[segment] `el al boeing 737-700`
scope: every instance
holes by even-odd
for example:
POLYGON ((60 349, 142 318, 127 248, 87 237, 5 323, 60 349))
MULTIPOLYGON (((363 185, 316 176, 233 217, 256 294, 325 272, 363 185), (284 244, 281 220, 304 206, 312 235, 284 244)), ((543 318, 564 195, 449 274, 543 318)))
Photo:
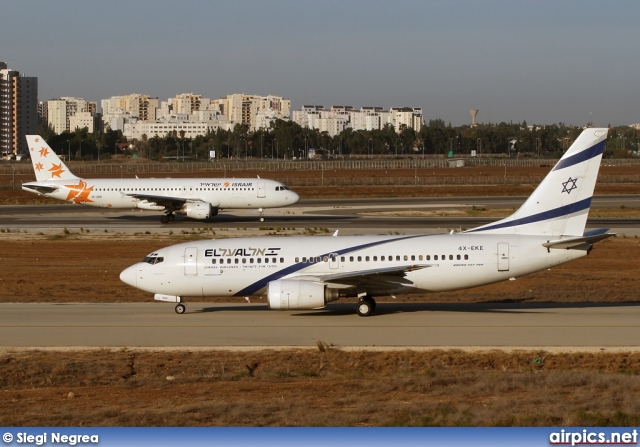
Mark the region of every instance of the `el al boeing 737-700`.
POLYGON ((256 178, 228 178, 124 179, 83 179, 75 176, 42 138, 37 135, 27 135, 27 140, 37 181, 23 183, 22 189, 57 199, 79 204, 110 208, 135 208, 165 212, 160 221, 167 223, 174 220, 174 213, 183 214, 191 218, 205 220, 217 215, 219 210, 228 209, 258 209, 262 222, 264 209, 290 206, 298 202, 299 196, 282 183, 273 180, 256 178))
POLYGON ((376 306, 374 296, 446 291, 469 288, 511 279, 562 264, 589 254, 594 243, 614 235, 606 229, 584 232, 608 130, 604 128, 589 128, 584 131, 520 208, 510 216, 496 222, 458 233, 427 235, 335 236, 237 238, 186 242, 157 250, 123 271, 119 276, 125 283, 154 294, 157 300, 176 303, 176 313, 185 313, 184 297, 266 295, 270 309, 318 309, 339 298, 348 297, 357 298, 356 312, 361 316, 371 315, 376 306))

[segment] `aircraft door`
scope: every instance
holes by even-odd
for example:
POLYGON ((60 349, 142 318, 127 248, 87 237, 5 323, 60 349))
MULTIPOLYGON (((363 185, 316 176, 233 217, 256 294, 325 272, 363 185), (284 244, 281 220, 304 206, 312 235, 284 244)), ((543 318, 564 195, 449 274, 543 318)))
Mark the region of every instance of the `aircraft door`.
POLYGON ((266 197, 266 193, 265 182, 263 181, 258 181, 257 184, 257 196, 258 198, 262 198, 266 197))
POLYGON ((197 271, 197 254, 198 250, 197 247, 185 247, 184 262, 184 272, 185 276, 197 276, 198 272, 197 271))
POLYGON ((329 256, 329 267, 332 269, 337 269, 339 266, 339 259, 338 254, 334 253, 331 253, 329 256))
POLYGON ((509 271, 509 243, 503 242, 498 243, 497 261, 498 265, 498 271, 509 271))

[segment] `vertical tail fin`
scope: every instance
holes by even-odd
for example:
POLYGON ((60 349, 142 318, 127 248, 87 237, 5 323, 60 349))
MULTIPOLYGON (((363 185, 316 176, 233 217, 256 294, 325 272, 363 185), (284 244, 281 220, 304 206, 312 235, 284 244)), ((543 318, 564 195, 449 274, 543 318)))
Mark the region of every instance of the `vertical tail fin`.
POLYGON ((608 128, 590 128, 585 129, 523 205, 513 215, 494 223, 485 225, 468 231, 479 233, 538 235, 559 236, 565 235, 578 236, 583 235, 603 152, 605 146, 608 128))
POLYGON ((55 179, 68 180, 73 180, 78 179, 67 167, 64 163, 55 153, 41 136, 37 135, 28 135, 26 136, 32 162, 37 181, 42 181, 55 179))

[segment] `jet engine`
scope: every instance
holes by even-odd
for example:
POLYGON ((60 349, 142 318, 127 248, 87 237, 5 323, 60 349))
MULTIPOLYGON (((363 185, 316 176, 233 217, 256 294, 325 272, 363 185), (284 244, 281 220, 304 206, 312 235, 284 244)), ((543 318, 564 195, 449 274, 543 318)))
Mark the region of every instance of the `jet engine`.
POLYGON ((189 217, 194 219, 205 220, 218 214, 218 209, 214 207, 209 203, 201 202, 187 202, 179 213, 184 214, 189 217))
POLYGON ((271 281, 268 285, 267 295, 269 308, 275 310, 300 309, 315 309, 324 307, 329 302, 337 300, 339 297, 338 290, 329 288, 325 284, 313 281, 289 280, 285 279, 281 280, 271 281))

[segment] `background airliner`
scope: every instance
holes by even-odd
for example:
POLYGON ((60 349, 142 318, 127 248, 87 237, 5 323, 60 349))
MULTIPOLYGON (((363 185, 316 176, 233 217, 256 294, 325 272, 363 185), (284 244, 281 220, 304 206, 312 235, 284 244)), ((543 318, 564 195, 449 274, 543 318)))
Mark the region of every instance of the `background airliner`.
POLYGON ((57 199, 91 206, 111 208, 137 208, 149 210, 164 211, 161 221, 167 223, 174 220, 174 213, 183 214, 195 219, 205 220, 216 215, 220 209, 257 209, 260 214, 260 221, 264 220, 263 209, 289 206, 298 202, 299 196, 282 183, 272 180, 256 178, 201 178, 167 179, 82 179, 74 175, 43 139, 37 135, 27 135, 27 140, 37 181, 22 184, 22 189, 57 199))
POLYGON ((356 311, 361 316, 371 315, 376 305, 374 296, 406 293, 446 291, 473 287, 509 279, 552 267, 587 255, 595 242, 614 236, 605 229, 584 233, 585 227, 608 130, 604 128, 591 128, 584 131, 522 206, 509 217, 465 232, 442 235, 315 237, 272 238, 268 237, 187 242, 157 250, 121 273, 121 281, 155 295, 156 300, 176 302, 176 313, 186 312, 183 297, 267 295, 270 309, 316 309, 342 297, 358 297, 356 311))

